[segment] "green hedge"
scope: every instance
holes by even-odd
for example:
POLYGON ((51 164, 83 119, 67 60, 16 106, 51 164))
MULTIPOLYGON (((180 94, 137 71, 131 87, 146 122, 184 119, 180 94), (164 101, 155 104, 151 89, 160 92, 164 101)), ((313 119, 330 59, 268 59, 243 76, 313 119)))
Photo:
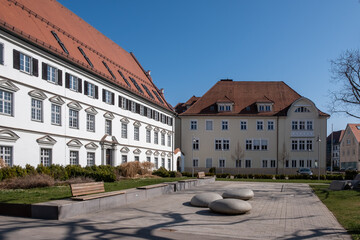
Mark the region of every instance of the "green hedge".
POLYGON ((48 175, 52 177, 56 180, 60 180, 62 181, 77 177, 88 177, 93 179, 96 181, 112 182, 116 181, 116 174, 120 171, 116 168, 111 166, 102 166, 82 167, 78 165, 68 165, 65 167, 60 165, 56 165, 44 166, 40 164, 35 168, 29 165, 24 168, 18 166, 6 167, 0 169, 0 180, 17 177, 22 177, 27 175, 36 174, 44 174, 48 175))

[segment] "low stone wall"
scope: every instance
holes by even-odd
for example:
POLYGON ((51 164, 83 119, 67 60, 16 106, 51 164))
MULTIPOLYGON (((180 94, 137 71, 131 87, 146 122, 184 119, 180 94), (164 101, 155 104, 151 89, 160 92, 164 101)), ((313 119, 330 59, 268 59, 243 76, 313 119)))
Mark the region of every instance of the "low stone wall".
POLYGON ((37 218, 44 219, 64 219, 77 216, 101 211, 119 207, 132 203, 148 200, 155 197, 171 193, 188 189, 200 185, 215 183, 215 177, 210 178, 182 180, 177 182, 170 182, 163 186, 157 186, 153 188, 141 189, 127 189, 125 194, 118 195, 95 199, 84 201, 76 201, 69 199, 65 199, 33 204, 14 204, 0 203, 0 214, 12 216, 37 218))

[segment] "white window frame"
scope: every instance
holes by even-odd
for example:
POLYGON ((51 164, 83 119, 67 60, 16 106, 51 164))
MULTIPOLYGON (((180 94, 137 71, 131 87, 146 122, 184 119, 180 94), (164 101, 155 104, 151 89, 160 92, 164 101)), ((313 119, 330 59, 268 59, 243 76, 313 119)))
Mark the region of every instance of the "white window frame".
POLYGON ((112 92, 108 91, 109 90, 104 90, 105 96, 105 103, 110 104, 112 104, 113 100, 112 99, 112 92))
POLYGON ((121 138, 127 139, 128 135, 128 124, 124 123, 121 123, 121 138))
POLYGON ((87 82, 87 87, 86 85, 87 89, 87 96, 93 98, 95 98, 95 85, 89 82, 87 82))
POLYGON ((87 131, 91 132, 95 132, 95 115, 87 113, 87 131))
POLYGON ((42 122, 43 120, 43 101, 39 99, 33 98, 31 98, 31 120, 33 121, 42 122))
POLYGON ((19 66, 20 64, 20 68, 19 70, 25 73, 30 74, 31 74, 32 70, 32 57, 29 56, 21 52, 20 53, 20 61, 19 66))
POLYGON ((212 166, 212 158, 206 158, 206 168, 211 168, 212 166))
POLYGON ((252 168, 252 163, 251 159, 245 159, 245 168, 252 168))
POLYGON ((87 166, 95 166, 95 156, 96 156, 95 152, 87 152, 87 166))
POLYGON ((44 166, 50 166, 52 163, 52 149, 50 148, 41 148, 40 151, 40 164, 42 164, 44 166))
POLYGON ((245 131, 247 130, 247 121, 245 120, 240 120, 240 130, 245 131))
POLYGON ((127 155, 123 154, 121 156, 121 163, 126 163, 127 161, 127 155))
POLYGON ((154 131, 154 144, 159 144, 158 137, 159 137, 159 133, 154 131))
POLYGON ((13 114, 13 93, 11 92, 5 91, 1 89, 0 90, 0 114, 5 115, 12 116, 13 114))
POLYGON ((112 121, 109 119, 105 119, 105 134, 112 135, 112 121))
POLYGON ((224 132, 225 131, 229 130, 229 124, 228 120, 222 120, 221 128, 224 132))
POLYGON ((270 131, 276 130, 275 129, 275 122, 273 120, 269 120, 268 122, 267 120, 267 126, 268 126, 267 130, 270 131))
POLYGON ((57 68, 50 65, 47 65, 47 81, 54 84, 58 84, 58 70, 57 68))
POLYGON ((222 142, 222 147, 223 151, 229 151, 230 149, 230 140, 228 139, 223 139, 222 142))
POLYGON ((213 131, 213 120, 205 120, 205 130, 208 131, 213 131), (208 125, 209 122, 210 125, 208 125))
POLYGON ((78 77, 77 77, 73 75, 69 74, 69 89, 74 91, 78 92, 78 77))
POLYGON ((164 146, 165 146, 165 133, 161 133, 161 145, 164 146))
POLYGON ((13 147, 11 146, 2 146, 4 145, 0 146, 0 158, 2 158, 7 166, 13 166, 13 147))
POLYGON ((276 168, 276 160, 270 160, 270 168, 276 168))
POLYGON ((241 159, 236 159, 235 162, 235 167, 237 168, 241 168, 242 166, 241 167, 242 163, 241 159))
POLYGON ((220 168, 225 168, 226 166, 226 160, 224 158, 220 158, 218 162, 219 169, 220 168))
POLYGON ((171 147, 171 135, 168 135, 168 140, 167 138, 168 142, 167 140, 167 146, 170 147, 171 147))
POLYGON ((197 130, 197 125, 198 121, 196 120, 190 120, 190 130, 194 131, 197 130))
POLYGON ((147 128, 146 133, 146 141, 147 143, 151 143, 151 130, 148 130, 147 128))
POLYGON ((192 150, 197 151, 199 150, 199 139, 198 138, 194 138, 192 142, 192 150))
POLYGON ((75 129, 79 129, 79 111, 74 109, 71 109, 70 107, 69 112, 69 127, 75 129))
POLYGON ((262 120, 257 120, 256 123, 256 130, 259 131, 263 131, 264 129, 264 121, 262 120))
POLYGON ((268 160, 264 159, 262 161, 262 168, 268 168, 268 160))
POLYGON ((51 122, 54 126, 55 125, 61 126, 61 113, 62 111, 61 106, 53 103, 51 105, 51 122))
POLYGON ((139 141, 140 137, 140 128, 138 126, 134 126, 134 139, 135 141, 139 141))
POLYGON ((69 164, 72 165, 79 165, 79 151, 71 150, 70 149, 69 158, 69 164))

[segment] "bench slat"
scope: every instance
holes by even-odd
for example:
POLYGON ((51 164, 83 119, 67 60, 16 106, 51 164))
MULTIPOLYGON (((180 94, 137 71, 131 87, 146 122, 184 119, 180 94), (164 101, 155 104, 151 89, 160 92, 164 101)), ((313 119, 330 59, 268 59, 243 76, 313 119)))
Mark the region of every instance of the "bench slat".
POLYGON ((77 196, 89 194, 100 193, 105 192, 104 185, 104 183, 102 182, 94 182, 90 183, 70 184, 71 188, 72 196, 77 196))
POLYGON ((118 195, 127 193, 124 191, 114 191, 112 192, 108 192, 96 194, 93 194, 84 196, 72 197, 73 200, 77 200, 81 201, 94 199, 104 197, 118 195))

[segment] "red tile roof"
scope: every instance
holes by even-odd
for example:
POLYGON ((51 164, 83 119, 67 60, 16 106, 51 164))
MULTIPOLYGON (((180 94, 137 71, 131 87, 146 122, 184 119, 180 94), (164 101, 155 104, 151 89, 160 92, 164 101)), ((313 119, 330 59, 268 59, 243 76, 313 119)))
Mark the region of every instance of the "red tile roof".
POLYGON ((360 143, 360 124, 348 124, 349 129, 350 128, 354 135, 358 143, 360 143), (359 126, 359 130, 358 128, 359 126))
POLYGON ((33 44, 96 75, 101 77, 112 83, 130 91, 169 110, 172 110, 172 106, 168 104, 152 81, 150 77, 143 69, 136 59, 133 54, 129 53, 94 28, 72 12, 54 0, 2 0, 0 3, 1 14, 0 15, 0 29, 4 30, 33 44), (51 32, 55 32, 68 50, 69 54, 65 53, 51 32), (157 92, 163 103, 155 96, 152 100, 142 85, 143 83, 150 91, 153 95, 153 90, 157 92), (77 47, 81 47, 94 66, 95 67, 91 67, 77 47), (135 79, 144 93, 138 91, 129 77, 135 79), (103 60, 109 67, 117 79, 114 79, 104 65, 103 60), (130 88, 118 72, 120 69, 130 84, 130 88))
MULTIPOLYGON (((294 101, 302 97, 285 83, 283 82, 266 82, 244 81, 219 81, 199 99, 187 110, 179 115, 187 116, 188 115, 227 115, 231 116, 244 115, 260 115, 265 116, 286 115, 288 109, 294 101), (229 112, 217 112, 217 103, 225 99, 228 99, 234 102, 233 111, 229 112), (257 107, 257 103, 272 103, 272 112, 258 112, 257 107)), ((328 115, 319 111, 319 115, 324 116, 328 116, 328 115)))
POLYGON ((199 99, 201 98, 199 97, 193 96, 185 103, 179 103, 174 107, 175 111, 175 112, 179 114, 184 112, 185 111, 199 99))

